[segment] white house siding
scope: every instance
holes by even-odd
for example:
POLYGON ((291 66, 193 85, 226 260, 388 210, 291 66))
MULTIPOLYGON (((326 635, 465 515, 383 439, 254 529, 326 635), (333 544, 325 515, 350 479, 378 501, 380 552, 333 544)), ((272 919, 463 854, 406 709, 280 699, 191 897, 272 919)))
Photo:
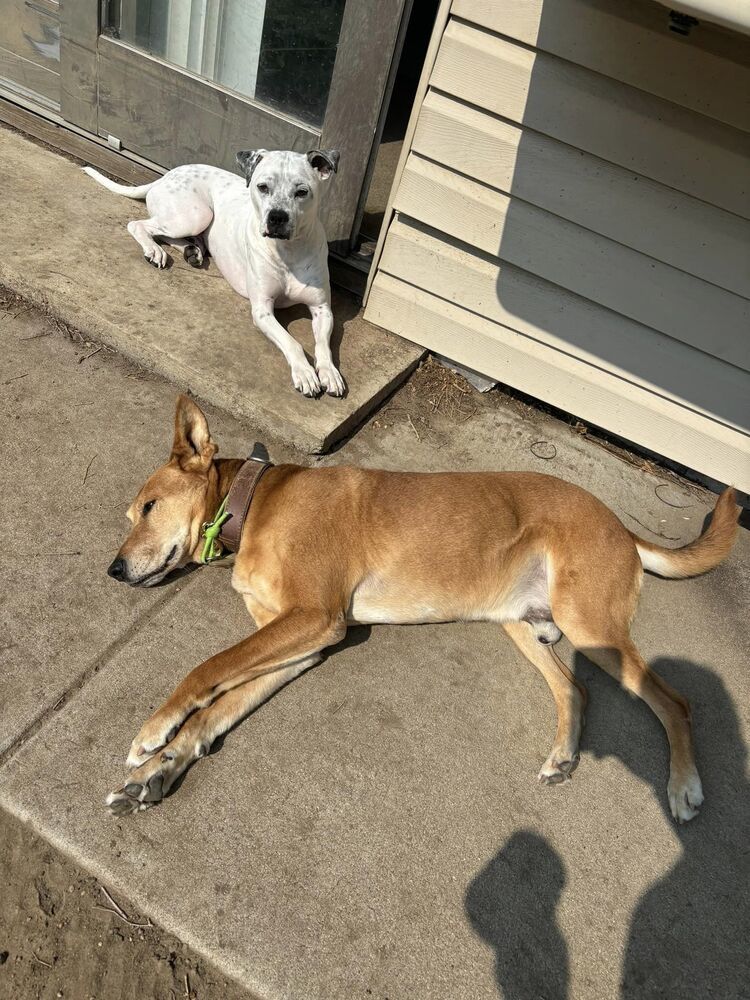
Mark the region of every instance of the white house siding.
POLYGON ((366 304, 366 318, 403 336, 713 478, 750 492, 750 38, 704 23, 685 37, 670 32, 665 8, 649 0, 444 0, 391 198, 366 304))

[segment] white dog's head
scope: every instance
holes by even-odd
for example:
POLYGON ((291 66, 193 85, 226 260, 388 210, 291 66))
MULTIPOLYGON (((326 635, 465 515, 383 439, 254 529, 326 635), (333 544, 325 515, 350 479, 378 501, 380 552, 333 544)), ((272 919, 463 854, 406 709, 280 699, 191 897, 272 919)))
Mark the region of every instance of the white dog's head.
POLYGON ((328 180, 338 169, 339 152, 335 150, 312 150, 306 153, 287 151, 248 150, 236 153, 237 162, 244 172, 247 186, 251 188, 251 194, 260 224, 262 236, 270 239, 292 240, 305 233, 317 215, 320 184, 328 180))

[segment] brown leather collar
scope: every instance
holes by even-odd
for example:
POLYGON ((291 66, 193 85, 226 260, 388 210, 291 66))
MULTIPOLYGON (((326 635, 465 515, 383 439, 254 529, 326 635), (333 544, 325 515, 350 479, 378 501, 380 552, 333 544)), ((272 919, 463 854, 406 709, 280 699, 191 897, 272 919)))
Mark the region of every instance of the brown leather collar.
POLYGON ((272 467, 272 463, 258 454, 261 450, 267 455, 263 446, 256 446, 235 477, 229 490, 225 509, 229 517, 222 526, 219 540, 224 549, 233 552, 238 552, 243 528, 257 485, 267 469, 272 467))

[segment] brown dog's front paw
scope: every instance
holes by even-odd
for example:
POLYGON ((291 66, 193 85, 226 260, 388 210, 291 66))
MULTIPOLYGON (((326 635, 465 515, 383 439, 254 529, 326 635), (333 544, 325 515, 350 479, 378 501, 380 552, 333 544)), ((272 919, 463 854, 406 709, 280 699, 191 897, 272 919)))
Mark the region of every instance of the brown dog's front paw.
POLYGON ((138 768, 152 758, 155 753, 173 740, 179 729, 179 725, 168 722, 163 723, 153 716, 143 727, 132 743, 126 762, 129 769, 138 768))
POLYGON ((125 815, 146 809, 162 799, 164 792, 164 775, 158 771, 143 781, 130 781, 121 788, 107 796, 106 803, 109 810, 115 816, 125 815))

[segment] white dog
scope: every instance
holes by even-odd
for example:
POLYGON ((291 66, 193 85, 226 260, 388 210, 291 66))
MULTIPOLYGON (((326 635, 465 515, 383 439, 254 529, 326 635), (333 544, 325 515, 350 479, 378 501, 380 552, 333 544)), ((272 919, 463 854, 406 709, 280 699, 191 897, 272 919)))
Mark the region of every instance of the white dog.
POLYGON ((185 259, 194 266, 201 267, 206 248, 231 286, 250 301, 254 323, 283 353, 291 369, 294 387, 308 397, 318 395, 322 389, 334 396, 343 396, 346 385, 334 364, 329 344, 334 322, 331 309, 327 241, 319 215, 320 185, 337 170, 339 152, 316 150, 305 153, 259 150, 238 152, 237 159, 245 174, 245 179, 217 167, 193 164, 177 167, 153 183, 135 187, 117 184, 92 168, 84 167, 86 173, 115 193, 146 201, 149 218, 129 222, 127 229, 143 249, 146 260, 157 268, 166 267, 169 257, 153 237, 160 237, 173 246, 185 248, 185 259), (284 307, 296 304, 306 305, 311 313, 315 345, 315 369, 308 361, 301 347, 274 317, 274 306, 284 307))

